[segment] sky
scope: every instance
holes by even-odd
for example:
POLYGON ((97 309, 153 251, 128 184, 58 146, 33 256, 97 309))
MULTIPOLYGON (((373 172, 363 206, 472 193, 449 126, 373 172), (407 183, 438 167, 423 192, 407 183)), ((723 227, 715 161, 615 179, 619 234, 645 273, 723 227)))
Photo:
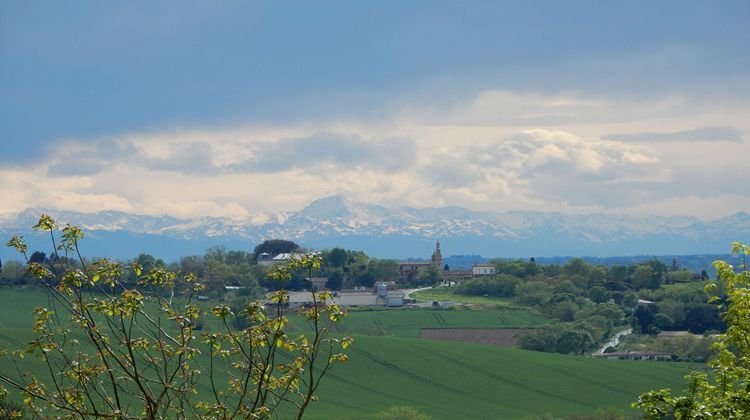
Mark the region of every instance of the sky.
POLYGON ((299 210, 317 198, 338 194, 360 201, 388 206, 436 207, 452 205, 487 211, 525 210, 644 215, 688 215, 710 220, 750 209, 747 164, 750 146, 750 1, 489 1, 398 1, 366 2, 338 1, 306 2, 104 2, 0 1, 0 213, 14 213, 30 207, 89 212, 115 210, 151 215, 249 217, 262 213, 299 210))

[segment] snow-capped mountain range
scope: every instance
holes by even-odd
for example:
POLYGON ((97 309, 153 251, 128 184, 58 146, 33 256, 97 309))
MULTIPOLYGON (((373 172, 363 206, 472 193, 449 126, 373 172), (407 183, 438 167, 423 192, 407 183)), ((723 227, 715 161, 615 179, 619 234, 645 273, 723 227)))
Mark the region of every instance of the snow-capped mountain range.
MULTIPOLYGON (((34 249, 44 250, 50 248, 39 235, 30 231, 41 213, 49 213, 60 222, 80 225, 90 236, 82 247, 87 254, 129 258, 142 251, 171 260, 183 255, 200 254, 209 246, 222 245, 234 249, 250 250, 265 239, 288 239, 310 248, 343 247, 362 250, 374 256, 390 258, 425 257, 431 254, 436 238, 441 240, 444 255, 473 253, 495 257, 521 257, 566 255, 595 256, 726 252, 733 241, 750 239, 750 213, 739 213, 717 220, 705 221, 692 217, 635 217, 598 214, 574 215, 528 211, 498 212, 480 212, 454 206, 438 208, 390 208, 352 201, 340 196, 318 199, 299 212, 257 215, 243 219, 207 217, 187 219, 129 214, 115 211, 84 213, 38 209, 28 209, 18 214, 0 216, 0 233, 3 239, 13 234, 24 234, 34 249)), ((2 250, 0 257, 9 258, 8 250, 2 250)))

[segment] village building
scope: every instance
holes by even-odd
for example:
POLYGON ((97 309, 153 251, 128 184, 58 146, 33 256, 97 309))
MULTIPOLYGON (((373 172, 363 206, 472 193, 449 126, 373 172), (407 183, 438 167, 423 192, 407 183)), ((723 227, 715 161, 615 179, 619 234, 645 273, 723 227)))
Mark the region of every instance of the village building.
POLYGON ((258 265, 265 266, 269 266, 273 265, 273 255, 263 252, 265 253, 258 254, 257 259, 257 261, 258 265))
POLYGON ((431 260, 434 266, 440 271, 443 267, 443 261, 441 253, 440 242, 438 239, 436 242, 436 248, 435 252, 431 255, 431 260))
POLYGON ((472 267, 472 276, 475 277, 490 275, 495 275, 497 269, 494 264, 486 263, 482 263, 478 264, 474 264, 472 267))
POLYGON ((413 261, 399 262, 399 276, 401 281, 409 282, 414 280, 418 275, 419 271, 434 266, 437 270, 442 271, 443 265, 443 260, 440 247, 440 241, 437 239, 435 250, 431 257, 431 262, 421 261, 413 261))
POLYGON ((430 262, 399 262, 399 274, 401 281, 410 282, 416 278, 420 269, 424 269, 431 266, 433 264, 430 262))
POLYGON ((443 281, 448 284, 454 283, 455 284, 461 283, 471 279, 474 277, 472 270, 464 269, 458 269, 454 270, 446 270, 442 272, 443 281))

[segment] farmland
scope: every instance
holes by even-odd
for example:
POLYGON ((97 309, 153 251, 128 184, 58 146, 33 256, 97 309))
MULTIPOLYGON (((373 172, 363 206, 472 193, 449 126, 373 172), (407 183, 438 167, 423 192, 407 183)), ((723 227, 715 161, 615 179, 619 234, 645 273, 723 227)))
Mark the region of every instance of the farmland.
POLYGON ((628 361, 611 361, 468 344, 385 337, 359 337, 355 341, 349 365, 336 368, 323 386, 320 403, 316 404, 310 414, 314 418, 372 418, 373 414, 392 405, 410 405, 438 419, 445 418, 521 418, 528 415, 590 413, 598 407, 615 406, 625 410, 639 392, 661 387, 682 388, 682 377, 693 365, 674 363, 648 363, 628 361))
POLYGON ((549 321, 536 311, 524 308, 496 308, 492 310, 460 310, 409 309, 366 311, 356 311, 350 312, 348 317, 337 326, 338 331, 348 334, 383 335, 390 335, 409 338, 419 338, 421 328, 527 328, 545 324, 549 321))
MULTIPOLYGON (((537 313, 521 308, 498 308, 494 310, 399 310, 355 311, 341 324, 339 331, 355 335, 355 344, 349 353, 350 362, 333 370, 320 390, 320 401, 311 408, 308 418, 374 418, 375 414, 393 405, 410 405, 436 418, 521 418, 528 415, 590 413, 599 407, 614 406, 625 410, 638 393, 652 388, 667 387, 679 388, 684 374, 696 365, 673 363, 651 363, 601 360, 461 343, 418 340, 420 328, 468 328, 531 327, 545 323, 545 319, 537 313)), ((29 327, 33 308, 48 304, 46 293, 37 289, 3 288, 0 292, 1 345, 13 348, 33 337, 29 327)), ((21 366, 36 371, 43 366, 27 358, 21 366)))
POLYGON ((412 296, 418 300, 423 301, 445 301, 460 304, 476 304, 496 306, 513 306, 514 304, 512 300, 507 298, 502 298, 490 296, 477 296, 463 295, 455 293, 455 289, 449 288, 434 288, 432 289, 422 290, 412 293, 412 296))

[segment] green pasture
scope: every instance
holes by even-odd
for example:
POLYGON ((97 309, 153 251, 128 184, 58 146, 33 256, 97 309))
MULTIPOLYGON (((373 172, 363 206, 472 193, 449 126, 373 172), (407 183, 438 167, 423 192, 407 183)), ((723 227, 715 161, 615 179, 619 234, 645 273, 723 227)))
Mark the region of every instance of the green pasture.
MULTIPOLYGON (((626 410, 639 393, 654 388, 682 389, 682 376, 697 365, 677 363, 603 360, 470 344, 415 339, 420 327, 520 327, 537 325, 546 321, 537 313, 517 308, 500 309, 490 311, 448 310, 389 310, 352 312, 340 327, 339 331, 354 334, 355 342, 348 352, 350 360, 349 364, 336 366, 324 381, 319 393, 321 400, 311 406, 307 419, 374 419, 376 413, 394 405, 409 405, 437 419, 474 418, 478 419, 521 418, 529 415, 591 413, 597 408, 611 406, 626 410), (372 333, 372 325, 382 325, 390 336, 362 335, 372 333)), ((45 291, 36 289, 0 288, 0 348, 18 348, 33 337, 30 327, 33 308, 48 304, 45 291)), ((49 377, 46 366, 35 357, 28 357, 19 364, 20 370, 28 370, 42 377, 49 377)), ((7 372, 15 368, 2 358, 0 371, 7 372)), ((201 355, 193 363, 205 365, 208 357, 201 355)), ((208 388, 202 384, 198 392, 203 395, 208 388)))
POLYGON ((683 283, 669 284, 662 285, 662 288, 666 290, 673 289, 685 289, 692 292, 703 291, 706 285, 712 282, 711 280, 707 281, 696 281, 683 283))
POLYGON ((457 308, 452 310, 428 309, 403 309, 349 312, 348 316, 336 326, 337 331, 346 334, 385 335, 413 338, 419 338, 421 328, 523 328, 534 327, 546 324, 550 321, 534 310, 523 308, 506 308, 500 307, 482 311, 457 308))
POLYGON ((474 304, 500 306, 512 306, 515 304, 511 299, 488 296, 476 296, 457 294, 454 288, 433 288, 412 293, 411 296, 419 301, 446 301, 463 304, 474 304))

